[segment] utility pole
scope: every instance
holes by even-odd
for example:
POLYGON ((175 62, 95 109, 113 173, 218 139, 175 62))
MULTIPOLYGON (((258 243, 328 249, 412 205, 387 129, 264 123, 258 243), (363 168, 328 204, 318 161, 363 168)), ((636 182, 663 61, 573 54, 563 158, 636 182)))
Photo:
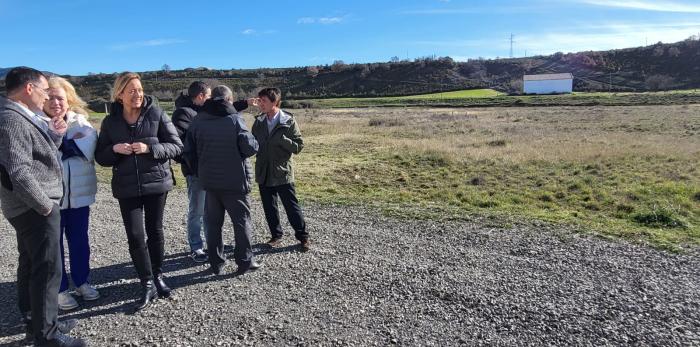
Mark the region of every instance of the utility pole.
POLYGON ((513 48, 514 40, 514 36, 511 32, 510 39, 510 58, 513 58, 513 48))
POLYGON ((611 92, 612 86, 612 72, 610 72, 609 75, 609 93, 611 92))

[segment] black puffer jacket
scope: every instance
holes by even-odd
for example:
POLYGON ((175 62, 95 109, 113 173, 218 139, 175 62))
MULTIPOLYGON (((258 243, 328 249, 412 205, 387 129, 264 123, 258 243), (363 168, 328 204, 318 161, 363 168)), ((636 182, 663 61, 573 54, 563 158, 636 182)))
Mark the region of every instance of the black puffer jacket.
MULTIPOLYGON (((202 107, 194 104, 189 96, 182 94, 181 93, 175 101, 176 110, 173 112, 172 121, 183 144, 184 144, 186 133, 195 117, 202 107)), ((179 157, 174 159, 180 163, 183 175, 187 176, 195 174, 186 162, 179 157)), ((239 112, 247 108, 248 105, 246 100, 240 100, 233 103, 234 108, 239 112)))
POLYGON ((252 169, 248 158, 256 154, 258 149, 258 143, 247 128, 242 118, 237 112, 235 107, 231 104, 222 100, 211 99, 206 101, 200 113, 195 118, 187 132, 183 157, 196 173, 204 190, 226 191, 238 194, 246 194, 250 192, 252 181, 252 169))
POLYGON ((110 114, 105 117, 102 123, 96 149, 95 158, 99 165, 112 167, 112 192, 114 197, 118 199, 129 198, 147 195, 164 193, 172 189, 173 181, 169 160, 179 156, 182 152, 183 146, 172 123, 166 113, 158 106, 156 101, 153 97, 145 96, 142 108, 134 130, 132 131, 123 116, 123 107, 121 103, 111 103, 110 114), (122 155, 114 152, 112 148, 114 144, 140 142, 147 144, 149 148, 149 153, 143 154, 122 155))
MULTIPOLYGON (((175 101, 176 110, 172 113, 172 121, 177 131, 179 137, 184 144, 185 141, 185 135, 190 125, 200 108, 200 106, 194 104, 191 98, 185 95, 181 94, 175 101)), ((179 158, 175 158, 181 165, 182 172, 184 176, 188 176, 194 174, 187 164, 187 163, 179 158)))

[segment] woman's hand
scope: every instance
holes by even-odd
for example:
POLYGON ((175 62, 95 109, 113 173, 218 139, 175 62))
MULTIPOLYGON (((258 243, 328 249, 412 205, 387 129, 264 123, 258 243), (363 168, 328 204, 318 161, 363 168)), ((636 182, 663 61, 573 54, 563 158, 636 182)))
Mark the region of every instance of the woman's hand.
POLYGON ((135 142, 131 144, 131 147, 133 151, 133 153, 138 154, 144 154, 149 153, 149 149, 148 145, 140 142, 135 142))
POLYGON ((131 155, 133 152, 132 145, 127 143, 118 143, 120 144, 116 144, 112 147, 114 152, 120 154, 127 155, 131 155))

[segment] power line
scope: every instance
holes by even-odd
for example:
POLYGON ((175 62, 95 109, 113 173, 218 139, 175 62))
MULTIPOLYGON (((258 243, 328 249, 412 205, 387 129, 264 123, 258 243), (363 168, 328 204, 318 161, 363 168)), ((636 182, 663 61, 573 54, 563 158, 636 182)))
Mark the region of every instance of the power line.
POLYGON ((515 41, 514 40, 514 34, 511 33, 510 38, 510 58, 513 58, 513 45, 515 41))

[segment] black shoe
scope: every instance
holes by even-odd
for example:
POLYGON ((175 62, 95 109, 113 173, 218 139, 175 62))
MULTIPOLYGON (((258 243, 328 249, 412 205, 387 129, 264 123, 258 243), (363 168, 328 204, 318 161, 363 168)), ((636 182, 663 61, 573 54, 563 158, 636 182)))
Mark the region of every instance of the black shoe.
POLYGON ((153 280, 142 281, 143 291, 142 296, 139 300, 137 304, 136 310, 138 311, 143 309, 149 306, 151 301, 155 300, 158 296, 158 292, 153 280))
POLYGON ((250 271, 254 271, 262 267, 261 263, 254 260, 252 261, 246 265, 240 265, 237 270, 235 274, 236 276, 240 276, 250 271))
MULTIPOLYGON (((72 329, 76 327, 78 323, 78 319, 69 319, 62 321, 58 321, 57 328, 59 332, 65 334, 69 334, 72 329)), ((25 324, 26 324, 25 329, 25 340, 29 342, 33 341, 33 329, 31 320, 24 320, 25 324)))
POLYGON ((224 273, 225 272, 224 270, 227 265, 227 262, 223 262, 215 265, 213 263, 210 267, 210 271, 215 275, 220 275, 224 273))
POLYGON ((168 298, 171 294, 171 290, 164 281, 163 278, 163 274, 159 274, 155 276, 154 283, 159 297, 168 298))
POLYGON ((223 247, 223 251, 226 253, 230 253, 234 251, 234 247, 233 245, 225 244, 223 247))
POLYGON ((280 245, 282 240, 282 237, 272 237, 267 243, 268 246, 271 247, 276 247, 280 245))
POLYGON ((300 251, 303 252, 308 252, 310 248, 310 241, 307 239, 300 241, 300 251))
POLYGON ((47 341, 41 344, 37 344, 37 346, 56 347, 83 347, 87 346, 86 342, 79 338, 74 338, 64 334, 60 332, 56 332, 53 339, 47 341))

